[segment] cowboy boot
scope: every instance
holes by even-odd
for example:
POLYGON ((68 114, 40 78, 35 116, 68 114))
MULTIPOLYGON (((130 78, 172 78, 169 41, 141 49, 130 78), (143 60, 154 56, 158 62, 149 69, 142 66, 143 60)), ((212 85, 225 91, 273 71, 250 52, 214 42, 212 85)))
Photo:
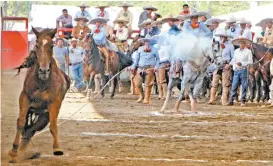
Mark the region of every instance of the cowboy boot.
POLYGON ((168 84, 164 83, 160 85, 162 86, 163 97, 161 99, 161 100, 165 100, 167 95, 167 85, 168 84))
POLYGON ((138 87, 139 93, 139 100, 138 98, 137 103, 141 103, 144 98, 144 93, 142 88, 139 89, 138 87))
POLYGON ((119 88, 119 92, 122 92, 123 90, 123 86, 121 81, 118 81, 119 88))
POLYGON ((151 104, 151 96, 152 86, 147 86, 145 90, 145 95, 144 99, 143 104, 151 104))
POLYGON ((222 98, 222 105, 227 105, 229 97, 229 87, 223 87, 222 98))
POLYGON ((158 92, 159 94, 157 99, 160 99, 158 100, 162 99, 163 93, 162 84, 159 83, 157 84, 158 88, 158 92))
POLYGON ((211 89, 210 95, 210 99, 208 103, 206 104, 213 104, 216 98, 217 88, 213 87, 211 89))

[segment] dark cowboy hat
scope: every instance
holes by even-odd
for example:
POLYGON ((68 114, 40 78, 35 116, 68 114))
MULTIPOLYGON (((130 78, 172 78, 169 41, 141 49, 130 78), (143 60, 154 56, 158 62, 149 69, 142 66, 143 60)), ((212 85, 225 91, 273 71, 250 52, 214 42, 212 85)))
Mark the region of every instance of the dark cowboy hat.
POLYGON ((87 18, 83 17, 78 17, 73 20, 78 21, 83 20, 84 22, 88 22, 89 20, 87 18))
POLYGON ((107 20, 103 18, 97 17, 99 18, 95 18, 90 21, 90 24, 96 24, 96 22, 99 22, 103 24, 108 22, 107 21, 107 20))
POLYGON ((174 16, 170 14, 169 16, 163 19, 162 18, 162 23, 168 22, 170 20, 176 22, 174 21, 179 21, 179 19, 175 17, 172 17, 174 16))

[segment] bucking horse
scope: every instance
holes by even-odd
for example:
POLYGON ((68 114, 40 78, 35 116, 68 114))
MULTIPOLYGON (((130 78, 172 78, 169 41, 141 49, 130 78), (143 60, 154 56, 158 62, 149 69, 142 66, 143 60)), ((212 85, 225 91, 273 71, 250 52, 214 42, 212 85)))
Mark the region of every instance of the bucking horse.
POLYGON ((50 121, 50 131, 53 137, 53 155, 63 155, 63 152, 60 147, 58 135, 57 119, 61 105, 67 91, 70 87, 70 79, 63 71, 59 69, 52 55, 53 41, 56 31, 56 29, 45 29, 40 32, 33 28, 32 29, 37 38, 35 48, 26 59, 24 63, 18 67, 17 67, 19 75, 21 68, 28 68, 25 78, 23 88, 20 95, 19 102, 19 116, 17 120, 17 130, 12 149, 9 152, 10 162, 16 162, 18 151, 25 151, 31 139, 37 131, 40 131, 46 127, 50 121), (22 136, 21 143, 20 140, 21 135, 22 136))

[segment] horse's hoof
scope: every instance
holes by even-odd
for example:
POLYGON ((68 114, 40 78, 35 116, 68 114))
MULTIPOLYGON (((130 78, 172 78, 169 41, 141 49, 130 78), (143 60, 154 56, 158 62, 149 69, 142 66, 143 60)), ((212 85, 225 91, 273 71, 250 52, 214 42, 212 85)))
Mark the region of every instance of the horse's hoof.
POLYGON ((57 156, 63 155, 64 154, 62 150, 60 149, 54 149, 53 154, 57 156))
POLYGON ((40 157, 41 155, 41 153, 37 152, 35 153, 30 157, 27 159, 36 159, 40 157))
POLYGON ((9 163, 16 163, 16 161, 17 153, 12 151, 11 149, 8 153, 9 157, 9 163))

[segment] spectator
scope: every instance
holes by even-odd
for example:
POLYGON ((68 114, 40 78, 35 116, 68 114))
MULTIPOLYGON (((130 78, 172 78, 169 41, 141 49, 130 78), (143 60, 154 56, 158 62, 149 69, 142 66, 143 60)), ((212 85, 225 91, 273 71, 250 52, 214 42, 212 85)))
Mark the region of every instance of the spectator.
POLYGON ((79 17, 74 19, 76 22, 77 20, 77 25, 73 28, 72 33, 72 37, 76 39, 80 39, 80 40, 84 38, 86 35, 86 34, 90 32, 90 30, 86 24, 86 22, 90 21, 84 17, 79 17))
POLYGON ((158 10, 157 8, 150 5, 147 5, 143 7, 143 11, 144 10, 141 14, 139 18, 139 20, 138 25, 142 24, 145 20, 150 19, 152 20, 152 13, 153 11, 157 11, 158 10))
POLYGON ((266 32, 265 30, 264 37, 262 43, 265 44, 266 47, 273 47, 273 26, 272 28, 273 22, 273 18, 268 18, 266 19, 265 19, 261 22, 265 22, 265 23, 267 27, 266 32))
POLYGON ((199 20, 204 23, 209 19, 211 19, 211 15, 209 13, 205 12, 203 12, 204 14, 199 16, 199 20))
POLYGON ((189 15, 190 13, 190 12, 188 4, 184 4, 183 7, 183 11, 180 12, 179 15, 189 15))
POLYGON ((176 35, 180 33, 180 30, 175 23, 175 22, 180 21, 176 18, 175 18, 171 15, 170 15, 166 18, 162 19, 162 23, 166 23, 167 22, 170 27, 169 31, 168 32, 169 35, 176 35))
POLYGON ((64 47, 64 43, 63 39, 59 38, 58 40, 57 38, 57 44, 53 49, 53 54, 57 62, 58 66, 62 71, 66 73, 66 67, 68 67, 69 61, 68 55, 68 51, 66 47, 64 47))
POLYGON ((120 11, 117 16, 115 20, 119 19, 120 17, 125 18, 128 23, 127 22, 126 26, 128 29, 129 33, 133 32, 132 31, 132 27, 133 15, 128 9, 130 7, 131 7, 133 6, 129 4, 125 2, 123 3, 118 7, 122 7, 124 9, 120 11))
POLYGON ((83 68, 84 50, 76 45, 78 40, 74 38, 72 38, 71 42, 71 46, 69 49, 69 65, 73 66, 72 67, 72 70, 75 81, 75 87, 70 88, 75 92, 83 90, 86 86, 83 80, 83 68))
POLYGON ((100 9, 96 11, 96 17, 104 18, 105 19, 109 21, 109 14, 106 10, 105 12, 105 8, 109 7, 105 5, 99 5, 101 6, 97 6, 96 8, 100 9))
POLYGON ((238 24, 240 24, 241 31, 240 32, 241 37, 248 39, 252 41, 252 34, 250 30, 246 25, 247 24, 250 22, 244 19, 246 18, 242 18, 238 20, 237 23, 238 24))
POLYGON ((91 17, 88 11, 84 10, 89 7, 89 6, 83 3, 78 6, 76 7, 80 7, 80 11, 79 11, 76 13, 75 18, 84 17, 89 20, 91 20, 91 17))
MULTIPOLYGON (((72 21, 72 16, 68 14, 68 13, 67 9, 63 9, 62 11, 63 15, 59 16, 56 20, 56 28, 73 28, 72 21)), ((66 38, 70 38, 71 36, 71 32, 64 32, 65 39, 66 38)))
POLYGON ((125 26, 128 22, 126 18, 122 17, 117 20, 113 22, 116 24, 118 24, 118 26, 116 34, 114 37, 116 38, 116 43, 119 48, 120 51, 124 53, 127 51, 128 47, 127 41, 128 37, 128 28, 125 27, 125 26))
MULTIPOLYGON (((229 35, 233 37, 233 39, 235 39, 239 38, 240 34, 240 26, 239 28, 238 24, 234 24, 236 23, 236 18, 233 16, 230 17, 225 21, 226 25, 225 29, 229 35)), ((236 47, 234 48, 238 48, 240 47, 236 47)))

